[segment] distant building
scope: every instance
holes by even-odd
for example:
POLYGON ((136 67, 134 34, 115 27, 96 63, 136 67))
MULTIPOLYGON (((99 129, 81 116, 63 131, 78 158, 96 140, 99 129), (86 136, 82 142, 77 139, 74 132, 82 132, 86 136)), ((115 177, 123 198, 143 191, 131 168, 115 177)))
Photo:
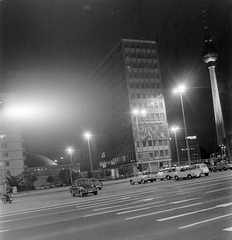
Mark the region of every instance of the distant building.
POLYGON ((27 153, 26 156, 26 161, 27 169, 31 170, 35 175, 38 179, 34 184, 35 187, 39 187, 42 185, 48 185, 50 184, 46 181, 48 176, 51 175, 54 179, 55 182, 60 182, 58 176, 60 171, 63 170, 70 170, 71 167, 75 172, 80 172, 80 163, 74 162, 76 163, 71 164, 66 162, 63 164, 59 164, 59 165, 50 159, 44 156, 37 154, 27 153))
POLYGON ((11 104, 17 101, 16 95, 12 94, 0 94, 0 133, 0 192, 5 191, 5 182, 6 176, 10 175, 15 176, 19 174, 23 171, 25 166, 24 163, 25 158, 24 155, 23 141, 21 137, 21 132, 20 128, 19 123, 16 119, 8 116, 5 111, 11 104))
POLYGON ((100 167, 106 169, 111 169, 112 177, 118 177, 132 174, 143 169, 151 172, 155 172, 164 165, 170 165, 171 158, 169 130, 167 120, 158 55, 156 41, 133 40, 122 39, 109 54, 91 76, 91 86, 94 90, 95 102, 95 106, 99 111, 99 117, 96 122, 99 120, 97 146, 99 152, 100 162, 100 167), (133 115, 133 110, 138 110, 137 115, 133 115), (147 112, 143 115, 140 113, 143 109, 147 112))
MULTIPOLYGON (((199 142, 196 136, 188 136, 188 144, 190 149, 189 154, 190 152, 190 157, 191 163, 194 163, 201 159, 201 150, 199 144, 199 142)), ((188 164, 187 150, 186 147, 186 141, 180 141, 179 150, 180 163, 183 165, 184 164, 188 164)))

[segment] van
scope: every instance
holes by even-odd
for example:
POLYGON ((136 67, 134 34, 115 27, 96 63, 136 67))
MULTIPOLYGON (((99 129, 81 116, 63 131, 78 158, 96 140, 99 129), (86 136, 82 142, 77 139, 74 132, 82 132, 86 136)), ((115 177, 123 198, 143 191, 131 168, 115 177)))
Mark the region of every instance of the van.
POLYGON ((198 164, 196 164, 192 165, 192 168, 196 170, 200 170, 202 176, 203 175, 208 176, 210 171, 209 170, 209 169, 206 164, 202 163, 198 164))
POLYGON ((191 179, 195 177, 201 177, 201 175, 202 173, 200 168, 193 167, 193 165, 189 166, 184 166, 176 168, 176 170, 173 174, 175 180, 179 180, 180 178, 185 179, 191 179))

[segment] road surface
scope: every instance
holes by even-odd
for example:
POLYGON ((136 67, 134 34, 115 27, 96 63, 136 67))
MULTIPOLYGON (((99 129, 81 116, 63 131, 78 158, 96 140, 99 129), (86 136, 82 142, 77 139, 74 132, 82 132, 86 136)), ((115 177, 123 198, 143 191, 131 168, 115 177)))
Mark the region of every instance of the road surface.
POLYGON ((101 190, 97 196, 93 195, 89 195, 82 198, 77 196, 72 198, 67 191, 53 192, 50 194, 41 194, 15 198, 12 204, 1 204, 0 227, 0 240, 10 240, 14 239, 21 240, 77 240, 87 239, 90 240, 145 240, 190 239, 231 240, 232 236, 232 171, 213 173, 209 176, 196 179, 174 181, 176 180, 158 181, 151 183, 132 185, 127 182, 115 185, 106 186, 101 190))

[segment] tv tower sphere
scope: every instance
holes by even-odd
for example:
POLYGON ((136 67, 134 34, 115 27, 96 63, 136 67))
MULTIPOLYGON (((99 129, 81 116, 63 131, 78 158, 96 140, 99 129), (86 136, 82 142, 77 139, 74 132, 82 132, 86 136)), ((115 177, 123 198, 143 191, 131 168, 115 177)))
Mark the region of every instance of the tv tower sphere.
POLYGON ((212 39, 208 38, 210 39, 205 39, 205 43, 204 48, 202 52, 202 57, 204 61, 204 62, 208 64, 208 63, 211 64, 215 63, 218 57, 218 54, 216 49, 212 44, 212 39))

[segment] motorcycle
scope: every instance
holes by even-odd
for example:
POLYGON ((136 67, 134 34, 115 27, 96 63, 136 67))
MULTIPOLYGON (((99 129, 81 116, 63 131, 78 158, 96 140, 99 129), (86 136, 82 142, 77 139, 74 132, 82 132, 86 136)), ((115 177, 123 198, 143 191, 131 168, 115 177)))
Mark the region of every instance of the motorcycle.
POLYGON ((4 204, 8 202, 8 203, 12 203, 13 199, 10 194, 6 192, 7 193, 3 193, 2 196, 2 201, 4 204))

